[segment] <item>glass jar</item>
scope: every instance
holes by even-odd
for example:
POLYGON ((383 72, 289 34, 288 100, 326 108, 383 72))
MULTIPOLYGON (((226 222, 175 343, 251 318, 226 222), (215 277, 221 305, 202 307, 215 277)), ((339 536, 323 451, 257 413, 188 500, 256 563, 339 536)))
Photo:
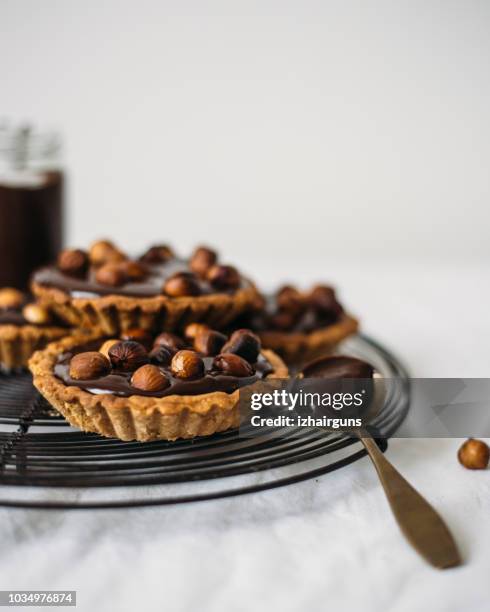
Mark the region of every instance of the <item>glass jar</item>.
POLYGON ((0 124, 0 286, 10 286, 25 290, 28 286, 30 276, 35 269, 54 260, 63 243, 63 175, 60 165, 60 139, 55 133, 41 133, 34 131, 29 127, 13 127, 6 124, 0 124))

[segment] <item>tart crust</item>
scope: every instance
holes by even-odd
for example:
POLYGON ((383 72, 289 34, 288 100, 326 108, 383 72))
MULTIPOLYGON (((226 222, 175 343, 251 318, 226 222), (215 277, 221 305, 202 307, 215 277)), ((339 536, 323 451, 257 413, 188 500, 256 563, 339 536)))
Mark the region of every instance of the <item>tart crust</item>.
MULTIPOLYGON (((94 394, 75 386, 67 386, 54 375, 53 371, 59 355, 69 349, 96 338, 94 334, 79 333, 79 335, 50 344, 45 350, 36 352, 30 360, 29 365, 35 386, 44 397, 74 426, 89 432, 94 432, 107 437, 116 437, 125 441, 135 440, 144 441, 163 439, 172 441, 182 437, 187 439, 199 436, 204 436, 238 427, 240 422, 239 397, 239 389, 232 393, 216 392, 192 396, 172 395, 160 398, 134 395, 127 397, 119 397, 109 393, 94 394)), ((280 358, 271 351, 264 350, 263 354, 272 366, 274 371, 266 378, 287 378, 288 369, 280 358)))
POLYGON ((49 287, 33 282, 32 291, 39 303, 61 319, 74 327, 89 329, 95 327, 100 328, 103 334, 113 335, 131 328, 141 328, 149 331, 164 330, 172 331, 179 329, 192 322, 201 322, 217 329, 225 327, 255 303, 258 293, 254 285, 247 280, 247 286, 239 289, 232 294, 218 293, 193 297, 169 297, 162 295, 146 298, 111 295, 83 298, 76 298, 59 288, 49 287))
POLYGON ((68 335, 72 332, 68 329, 53 326, 47 327, 42 327, 34 325, 16 325, 6 324, 0 326, 0 367, 9 370, 27 367, 29 359, 35 351, 44 348, 48 343, 68 335))
POLYGON ((355 318, 344 313, 337 322, 329 326, 320 328, 309 333, 301 332, 292 332, 272 331, 257 332, 261 340, 263 346, 275 352, 290 366, 300 366, 321 356, 325 356, 331 353, 342 340, 358 331, 359 323, 355 318))

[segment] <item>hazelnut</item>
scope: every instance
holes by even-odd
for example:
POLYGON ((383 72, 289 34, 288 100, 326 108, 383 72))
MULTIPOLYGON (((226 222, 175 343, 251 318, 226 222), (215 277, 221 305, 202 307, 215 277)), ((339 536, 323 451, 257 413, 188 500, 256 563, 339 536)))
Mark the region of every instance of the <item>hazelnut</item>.
POLYGON ((241 280, 239 272, 233 266, 221 265, 214 265, 208 270, 207 279, 213 287, 220 290, 235 289, 240 285, 241 280))
POLYGON ((196 296, 200 294, 201 290, 198 282, 194 275, 189 273, 181 272, 173 275, 167 279, 164 285, 163 290, 165 294, 171 297, 175 297, 196 296))
POLYGON ((239 377, 248 377, 254 375, 254 370, 250 363, 238 355, 229 353, 222 353, 213 359, 213 369, 225 375, 239 377))
POLYGON ((109 359, 109 349, 114 345, 121 341, 117 340, 119 339, 109 339, 104 342, 99 349, 99 352, 109 359))
POLYGON ((259 337, 251 331, 247 329, 241 329, 234 332, 230 338, 230 339, 222 349, 222 353, 231 353, 240 356, 251 364, 256 363, 261 349, 261 343, 259 337))
POLYGON ((217 256, 216 252, 206 247, 202 246, 195 250, 189 262, 189 265, 192 271, 199 276, 205 278, 208 271, 217 261, 217 256))
POLYGON ((169 386, 170 382, 164 373, 155 365, 148 364, 141 367, 135 371, 131 378, 131 385, 136 388, 143 391, 157 392, 163 390, 169 386))
POLYGON ((162 345, 167 347, 176 352, 186 347, 186 343, 178 336, 169 332, 163 332, 155 338, 154 343, 154 347, 162 345))
POLYGON ((485 442, 477 439, 470 438, 461 446, 458 452, 458 460, 463 466, 469 469, 486 469, 488 466, 490 458, 490 448, 485 442))
POLYGON ((148 272, 146 266, 139 262, 127 260, 119 264, 120 268, 124 274, 129 280, 137 282, 143 280, 147 276, 148 272))
POLYGON ((295 316, 290 312, 283 311, 275 314, 270 317, 269 322, 270 326, 274 329, 285 331, 290 331, 294 327, 296 320, 295 316))
POLYGON ((140 258, 140 261, 147 263, 154 264, 163 263, 174 257, 174 254, 171 248, 166 245, 154 245, 147 250, 140 258))
POLYGON ((125 260, 126 256, 110 241, 106 240, 101 240, 92 244, 89 250, 89 254, 90 262, 97 267, 107 263, 119 263, 125 260))
POLYGON ((314 309, 324 316, 330 316, 334 321, 343 311, 342 306, 337 302, 334 289, 330 287, 322 285, 318 285, 309 293, 308 300, 314 309))
POLYGON ((204 363, 201 357, 191 350, 179 350, 172 359, 171 367, 172 374, 176 377, 182 379, 191 379, 200 377, 204 375, 204 363))
POLYGON ((71 359, 69 369, 69 374, 72 379, 79 380, 92 380, 107 375, 110 371, 110 364, 107 358, 101 353, 92 351, 77 354, 71 359))
POLYGON ((88 255, 85 251, 78 249, 64 249, 59 255, 57 261, 58 269, 63 273, 70 276, 82 277, 87 273, 89 262, 88 255))
POLYGON ((16 309, 21 307, 25 299, 24 294, 20 291, 14 288, 7 287, 0 290, 0 309, 16 309))
POLYGON ((296 315, 302 314, 306 307, 306 300, 298 290, 291 286, 284 286, 276 293, 276 301, 279 310, 286 311, 296 315))
POLYGON ((122 269, 116 264, 112 263, 108 263, 103 265, 97 271, 95 277, 96 281, 101 284, 115 287, 123 285, 127 280, 126 276, 122 269))
POLYGON ((208 329, 210 328, 206 325, 201 323, 192 323, 188 325, 187 325, 184 331, 184 334, 186 338, 190 339, 194 339, 197 335, 200 332, 208 329))
POLYGON ((118 370, 127 372, 136 370, 141 366, 147 364, 149 360, 148 354, 145 348, 139 342, 131 341, 122 341, 112 345, 108 352, 109 358, 113 367, 118 370))
POLYGON ((150 359, 152 363, 163 366, 169 366, 175 353, 175 351, 168 347, 164 345, 154 346, 149 355, 150 359))
POLYGON ((138 342, 144 346, 148 351, 152 345, 152 336, 146 331, 140 328, 131 328, 121 334, 121 340, 126 341, 134 341, 138 342))
POLYGON ((205 329, 198 332, 194 339, 194 347, 196 351, 206 356, 213 356, 218 354, 227 341, 227 337, 222 333, 209 329, 205 329))
POLYGON ((48 311, 43 307, 35 303, 31 303, 24 306, 22 313, 25 319, 30 323, 36 325, 45 325, 49 323, 51 319, 48 311))

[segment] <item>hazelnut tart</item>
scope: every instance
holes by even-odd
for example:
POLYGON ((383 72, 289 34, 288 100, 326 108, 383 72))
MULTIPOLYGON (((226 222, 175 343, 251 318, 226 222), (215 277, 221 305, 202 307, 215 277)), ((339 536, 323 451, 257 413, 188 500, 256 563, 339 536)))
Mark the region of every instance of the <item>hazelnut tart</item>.
POLYGON ((26 367, 28 360, 34 351, 42 348, 52 341, 67 335, 69 330, 55 321, 47 309, 29 300, 28 296, 14 288, 0 288, 0 368, 8 371, 26 367))
POLYGON ((201 324, 193 338, 193 328, 186 330, 184 339, 167 332, 159 334, 152 342, 151 347, 135 340, 97 337, 95 333, 84 332, 51 344, 42 351, 36 352, 29 362, 34 384, 41 394, 74 426, 86 431, 127 441, 131 440, 146 441, 161 439, 171 440, 209 435, 236 427, 240 424, 239 390, 265 379, 288 377, 288 371, 282 360, 272 351, 261 350, 260 339, 248 329, 235 332, 231 338, 201 324))
POLYGON ((59 254, 56 264, 40 269, 33 275, 32 292, 43 306, 70 325, 81 328, 99 327, 103 333, 111 336, 135 328, 150 332, 179 329, 192 322, 198 322, 222 329, 251 307, 258 295, 254 285, 230 265, 223 265, 214 251, 206 247, 198 247, 188 260, 180 258, 166 245, 154 245, 139 257, 133 260, 107 239, 96 242, 86 251, 79 249, 66 249, 59 254))

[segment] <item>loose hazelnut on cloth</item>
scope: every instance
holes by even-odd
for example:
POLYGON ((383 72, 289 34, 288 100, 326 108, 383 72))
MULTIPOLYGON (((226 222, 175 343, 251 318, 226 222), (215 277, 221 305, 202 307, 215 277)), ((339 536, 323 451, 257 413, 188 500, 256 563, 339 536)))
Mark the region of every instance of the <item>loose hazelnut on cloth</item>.
POLYGON ((20 308, 24 301, 24 294, 20 291, 16 289, 8 287, 0 289, 0 309, 13 309, 20 308))
POLYGON ((149 362, 149 355, 143 345, 138 342, 132 341, 121 341, 111 346, 108 352, 109 358, 112 365, 115 369, 125 372, 130 372, 135 370, 149 362))
POLYGON ((36 325, 46 325, 50 323, 51 317, 49 313, 46 309, 39 305, 34 303, 30 303, 23 307, 22 313, 27 322, 36 325))
POLYGON ((89 259, 88 255, 85 251, 78 249, 64 249, 59 255, 57 261, 58 269, 65 274, 70 275, 68 276, 82 277, 86 274, 89 264, 89 259))
POLYGON ((136 370, 132 376, 131 381, 132 386, 143 391, 153 392, 160 391, 166 388, 170 385, 170 382, 164 373, 156 365, 147 364, 136 370))
POLYGON ((171 364, 171 371, 174 376, 181 379, 190 379, 202 377, 204 373, 204 363, 201 357, 196 352, 189 350, 180 350, 173 356, 171 364))
POLYGON ((238 377, 246 377, 254 375, 254 368, 244 359, 236 354, 225 353, 217 356, 213 362, 213 368, 226 375, 238 377))
POLYGON ((110 364, 107 358, 102 353, 94 351, 80 353, 71 358, 69 371, 70 377, 76 380, 92 380, 108 374, 110 370, 110 364))
POLYGON ((461 446, 458 452, 458 460, 465 468, 474 470, 487 468, 490 460, 490 448, 485 442, 477 439, 470 438, 461 446))

